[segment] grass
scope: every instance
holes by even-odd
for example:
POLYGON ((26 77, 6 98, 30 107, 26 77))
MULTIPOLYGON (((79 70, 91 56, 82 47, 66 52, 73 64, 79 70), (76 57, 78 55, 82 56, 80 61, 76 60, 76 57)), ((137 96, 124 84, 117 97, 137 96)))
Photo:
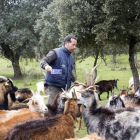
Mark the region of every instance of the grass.
MULTIPOLYGON (((1 57, 0 60, 0 75, 10 78, 13 80, 14 84, 15 85, 19 88, 27 87, 33 90, 34 91, 36 91, 36 83, 43 80, 44 79, 44 75, 42 74, 43 70, 41 69, 39 65, 39 60, 38 62, 34 60, 33 61, 29 61, 28 59, 28 66, 27 63, 23 58, 20 62, 20 64, 22 72, 24 75, 22 78, 16 79, 12 76, 14 76, 12 65, 10 61, 6 59, 1 57)), ((120 55, 117 55, 117 63, 114 65, 112 62, 112 55, 106 56, 107 67, 101 60, 101 59, 98 60, 98 64, 101 63, 98 69, 97 75, 100 76, 98 80, 98 81, 103 80, 108 80, 119 79, 118 84, 118 88, 120 89, 126 88, 128 87, 128 83, 130 78, 132 77, 132 73, 129 64, 128 59, 128 55, 124 54, 120 55)), ((94 62, 94 58, 90 57, 82 61, 83 62, 77 61, 76 64, 77 80, 80 82, 84 82, 86 81, 85 68, 87 68, 90 72, 91 70, 94 62)), ((86 126, 85 128, 83 122, 82 124, 82 130, 79 131, 77 128, 77 124, 78 125, 76 122, 75 129, 75 133, 76 137, 84 137, 87 133, 86 126)), ((102 101, 99 101, 99 106, 105 106, 108 100, 107 98, 107 94, 105 91, 101 96, 102 101)), ((140 53, 138 53, 137 56, 138 60, 140 60, 140 53)), ((119 93, 116 89, 114 90, 115 94, 119 94, 119 93)), ((140 69, 138 69, 139 74, 140 73, 140 69)))

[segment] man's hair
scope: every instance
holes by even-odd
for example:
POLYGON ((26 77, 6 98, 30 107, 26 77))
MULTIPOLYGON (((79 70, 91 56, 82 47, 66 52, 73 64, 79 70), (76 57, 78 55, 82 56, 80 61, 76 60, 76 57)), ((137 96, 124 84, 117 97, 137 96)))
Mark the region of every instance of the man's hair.
POLYGON ((70 44, 71 40, 72 39, 78 40, 78 38, 73 35, 69 35, 67 36, 66 36, 64 40, 64 44, 67 42, 69 42, 70 44))

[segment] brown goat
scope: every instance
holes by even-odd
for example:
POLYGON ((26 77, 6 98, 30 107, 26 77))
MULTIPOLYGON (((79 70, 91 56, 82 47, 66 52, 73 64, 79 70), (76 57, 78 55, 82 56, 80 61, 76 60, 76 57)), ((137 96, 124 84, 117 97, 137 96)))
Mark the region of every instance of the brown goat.
POLYGON ((13 85, 13 83, 11 79, 7 79, 6 77, 2 76, 0 76, 0 110, 8 110, 9 105, 13 105, 12 104, 14 101, 15 103, 16 98, 15 100, 15 96, 14 92, 17 91, 17 87, 13 85), (10 95, 9 98, 11 99, 12 103, 10 104, 8 102, 8 95, 10 95))
MULTIPOLYGON (((95 84, 99 77, 99 75, 97 78, 97 67, 100 65, 96 65, 98 66, 93 67, 90 73, 89 73, 88 69, 85 69, 86 73, 87 81, 86 80, 85 84, 81 83, 78 84, 80 85, 75 85, 72 87, 70 89, 68 93, 70 95, 72 95, 72 92, 75 91, 78 98, 79 100, 81 97, 81 93, 84 89, 89 88, 93 90, 96 90, 96 86, 95 84), (93 79, 93 75, 94 73, 94 77, 93 79)), ((79 104, 78 103, 77 117, 78 117, 80 118, 78 124, 78 130, 82 129, 81 128, 82 118, 83 109, 83 105, 79 104)))
POLYGON ((71 99, 68 99, 65 104, 64 113, 56 116, 44 119, 36 119, 24 122, 25 123, 19 124, 17 125, 8 132, 5 138, 5 140, 64 140, 67 138, 74 138, 75 134, 74 133, 74 124, 76 117, 77 99, 73 99, 75 98, 71 99))
POLYGON ((8 130, 9 130, 17 124, 22 122, 28 120, 36 118, 44 118, 44 114, 46 114, 48 110, 48 109, 45 104, 44 101, 44 97, 41 97, 43 96, 37 94, 37 95, 32 96, 32 98, 30 100, 28 104, 29 104, 29 109, 22 109, 18 111, 15 110, 2 112, 1 110, 0 114, 1 112, 0 117, 2 119, 3 119, 4 116, 6 118, 3 120, 0 120, 0 126, 2 129, 0 131, 0 140, 4 139, 4 137, 8 130))
POLYGON ((63 97, 62 93, 58 93, 55 97, 53 104, 46 104, 46 105, 48 108, 48 112, 45 117, 51 117, 59 114, 63 114, 64 110, 65 103, 66 99, 64 98, 63 97))
POLYGON ((64 139, 67 140, 103 140, 103 138, 94 133, 95 134, 88 135, 83 138, 76 138, 64 139))
POLYGON ((13 111, 5 110, 0 110, 0 121, 8 118, 14 115, 20 111, 21 110, 16 111, 18 110, 11 110, 13 111))
POLYGON ((19 112, 21 113, 18 113, 7 119, 0 121, 0 129, 1 127, 0 132, 0 140, 3 140, 5 136, 5 135, 8 131, 9 130, 13 128, 16 124, 23 122, 27 120, 38 118, 43 118, 40 114, 39 112, 34 112, 28 109, 21 109, 23 110, 19 112))

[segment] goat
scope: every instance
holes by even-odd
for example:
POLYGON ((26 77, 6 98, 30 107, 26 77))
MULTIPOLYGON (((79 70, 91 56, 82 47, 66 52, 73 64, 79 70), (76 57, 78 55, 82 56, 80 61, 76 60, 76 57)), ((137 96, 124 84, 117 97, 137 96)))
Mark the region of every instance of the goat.
MULTIPOLYGON (((131 88, 134 84, 134 80, 132 76, 129 80, 129 88, 131 88)), ((139 82, 140 80, 140 74, 139 76, 139 82)))
MULTIPOLYGON (((50 117, 54 116, 58 114, 62 114, 64 110, 65 101, 66 101, 65 97, 63 93, 58 93, 55 98, 53 104, 46 104, 46 105, 48 109, 48 111, 46 115, 44 116, 46 117, 50 117)), ((28 104, 24 103, 20 103, 11 107, 10 108, 9 110, 16 110, 24 108, 29 108, 28 104)))
POLYGON ((124 103, 120 97, 120 95, 112 95, 114 96, 110 96, 109 99, 108 103, 107 103, 106 107, 112 109, 125 108, 125 107, 124 103))
POLYGON ((26 103, 30 100, 26 100, 26 99, 30 99, 34 94, 34 92, 28 88, 22 88, 18 89, 15 93, 16 98, 16 102, 17 104, 13 106, 11 106, 10 105, 9 110, 16 110, 24 108, 29 108, 27 104, 26 103), (23 102, 25 103, 20 103, 23 102))
POLYGON ((124 102, 123 101, 120 96, 127 95, 128 94, 128 90, 124 89, 122 89, 121 91, 120 89, 120 94, 118 95, 114 95, 114 93, 112 90, 111 97, 110 95, 109 100, 106 106, 108 108, 112 109, 125 108, 124 102))
POLYGON ((37 91, 40 95, 40 93, 45 93, 47 96, 46 90, 46 86, 44 85, 44 81, 40 81, 42 82, 38 82, 36 85, 37 87, 37 91))
POLYGON ((76 118, 77 99, 74 96, 76 96, 75 93, 73 97, 72 99, 68 99, 65 104, 64 113, 56 116, 44 119, 36 119, 28 121, 25 122, 17 125, 10 130, 7 134, 5 138, 5 140, 30 140, 28 139, 37 140, 64 140, 67 138, 74 138, 75 134, 74 133, 74 122, 76 118))
POLYGON ((136 98, 139 100, 140 100, 140 88, 139 86, 134 96, 136 98))
POLYGON ((27 120, 38 118, 43 118, 40 114, 39 112, 34 112, 28 109, 22 109, 22 111, 18 111, 20 112, 12 116, 11 117, 0 121, 0 128, 1 126, 0 133, 0 139, 3 140, 5 136, 5 135, 8 131, 9 130, 13 128, 16 124, 23 122, 27 120))
POLYGON ((27 99, 32 97, 34 93, 33 92, 33 91, 28 88, 21 88, 17 90, 16 95, 16 99, 18 102, 22 102, 27 99))
POLYGON ((24 109, 18 110, 18 111, 14 113, 14 111, 10 112, 12 111, 7 112, 9 111, 6 112, 5 117, 8 117, 5 119, 0 121, 0 140, 4 139, 4 137, 8 130, 12 129, 16 124, 29 120, 37 118, 43 118, 44 116, 44 114, 46 114, 48 110, 43 100, 42 99, 44 98, 39 95, 32 96, 32 99, 30 100, 28 104, 29 104, 29 109, 24 109))
POLYGON ((8 80, 6 77, 2 76, 0 76, 0 110, 8 110, 8 109, 12 103, 8 103, 8 94, 11 95, 9 97, 11 100, 11 101, 15 102, 16 98, 15 100, 15 94, 14 94, 17 90, 18 89, 15 85, 14 87, 12 80, 8 78, 8 80))
POLYGON ((85 123, 86 123, 87 129, 88 134, 96 133, 100 136, 105 140, 126 140, 124 139, 131 140, 138 140, 140 137, 140 117, 139 112, 131 108, 126 108, 118 110, 112 110, 107 108, 101 107, 98 108, 98 97, 96 91, 94 91, 90 89, 88 89, 82 93, 82 96, 80 100, 82 105, 83 103, 85 108, 84 107, 83 115, 85 123), (131 124, 130 122, 131 119, 131 124))
MULTIPOLYGON (((84 83, 86 84, 80 83, 78 84, 80 85, 73 85, 69 90, 67 93, 67 96, 70 97, 71 97, 73 91, 75 91, 77 98, 79 99, 81 98, 81 94, 80 91, 82 91, 87 88, 91 85, 92 85, 92 89, 96 89, 96 88, 95 84, 99 77, 99 75, 97 78, 97 67, 100 65, 96 65, 96 66, 92 68, 91 72, 89 73, 88 69, 85 69, 86 72, 87 82, 84 83), (93 76, 94 73, 94 78, 93 76)), ((82 118, 83 107, 82 105, 77 103, 78 110, 77 111, 77 117, 80 117, 78 126, 78 130, 82 129, 81 128, 82 118)))
POLYGON ((116 79, 113 80, 104 80, 100 81, 97 83, 94 84, 99 86, 97 88, 97 89, 99 92, 98 96, 99 100, 101 100, 100 96, 103 92, 107 92, 107 98, 109 98, 109 91, 111 91, 111 93, 115 86, 118 91, 117 83, 118 79, 114 80, 116 79))
POLYGON ((67 140, 102 140, 104 139, 98 136, 98 135, 94 133, 95 134, 88 135, 83 138, 76 138, 64 139, 67 140))
POLYGON ((132 93, 135 94, 136 92, 134 88, 134 84, 132 85, 131 86, 129 89, 131 94, 132 93))
POLYGON ((46 105, 48 108, 48 112, 45 117, 48 118, 46 117, 51 117, 57 115, 58 114, 62 114, 64 112, 64 108, 66 100, 65 95, 64 94, 66 93, 58 93, 55 97, 53 104, 46 104, 46 105))
POLYGON ((16 107, 14 108, 14 105, 13 108, 14 109, 16 108, 16 110, 4 110, 0 110, 0 120, 9 118, 10 117, 14 115, 20 111, 23 111, 20 109, 26 108, 31 109, 29 110, 39 112, 44 118, 44 114, 45 116, 48 112, 48 109, 45 104, 44 101, 44 97, 43 97, 40 95, 35 95, 33 96, 29 99, 27 100, 31 100, 27 103, 29 104, 19 104, 15 105, 16 107), (20 107, 21 105, 22 107, 22 108, 20 107))
POLYGON ((18 110, 19 111, 15 110, 9 111, 10 110, 0 110, 0 121, 8 118, 14 115, 18 112, 20 111, 18 110))
POLYGON ((122 95, 122 90, 119 95, 115 95, 111 94, 113 95, 109 98, 109 100, 106 106, 107 107, 113 109, 128 107, 134 108, 136 109, 140 109, 140 102, 139 98, 137 98, 135 94, 131 93, 132 94, 127 94, 127 90, 123 90, 123 94, 122 95))

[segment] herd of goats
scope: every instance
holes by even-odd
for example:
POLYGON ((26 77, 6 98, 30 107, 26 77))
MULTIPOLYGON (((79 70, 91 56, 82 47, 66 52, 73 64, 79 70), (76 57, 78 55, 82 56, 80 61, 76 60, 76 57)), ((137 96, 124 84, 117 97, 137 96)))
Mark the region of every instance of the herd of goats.
POLYGON ((49 96, 43 96, 38 93, 34 93, 33 91, 28 88, 23 88, 19 89, 14 85, 12 80, 3 76, 0 76, 0 140, 140 140, 140 88, 134 93, 128 93, 127 89, 119 90, 119 95, 114 95, 113 90, 115 86, 117 89, 117 80, 104 80, 97 83, 98 76, 96 74, 93 78, 93 73, 96 73, 97 65, 89 72, 86 68, 86 73, 87 79, 86 83, 79 83, 78 85, 74 85, 68 90, 63 90, 63 92, 57 94, 54 100, 53 104, 45 104, 44 99, 49 96), (78 129, 81 129, 81 123, 82 117, 84 123, 87 130, 87 135, 83 138, 75 138, 75 134, 74 130, 77 117, 80 117, 79 122, 78 129), (109 100, 106 106, 98 107, 98 100, 101 100, 100 95, 106 91, 107 93, 107 97, 109 100), (109 98, 109 91, 111 91, 111 95, 109 98))

